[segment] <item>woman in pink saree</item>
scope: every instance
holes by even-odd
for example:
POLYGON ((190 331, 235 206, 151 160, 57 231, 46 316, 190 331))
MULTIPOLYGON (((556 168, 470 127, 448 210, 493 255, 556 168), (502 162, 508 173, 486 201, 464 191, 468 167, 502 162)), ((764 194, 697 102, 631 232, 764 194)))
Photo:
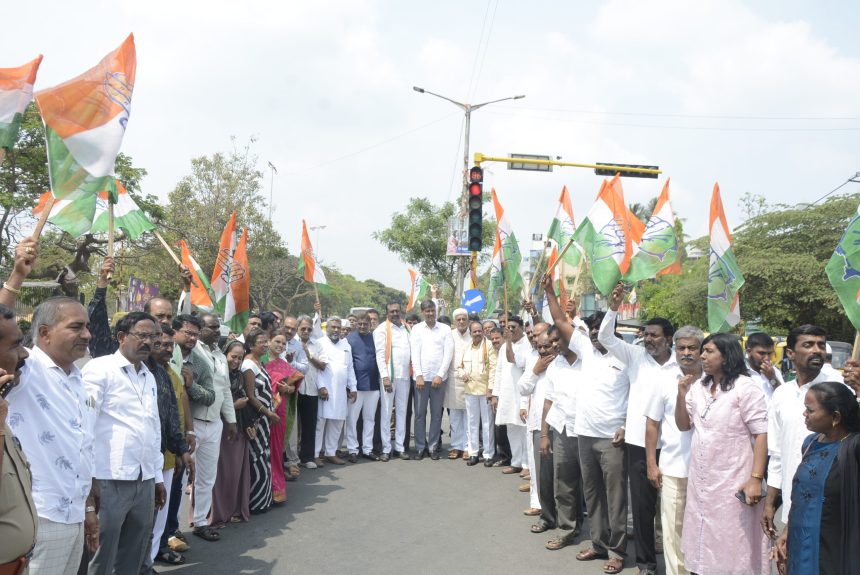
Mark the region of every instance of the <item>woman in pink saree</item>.
POLYGON ((286 337, 282 331, 276 331, 270 340, 269 345, 268 361, 265 362, 265 368, 271 377, 272 385, 273 403, 276 413, 280 419, 279 423, 271 425, 270 440, 272 476, 273 504, 278 505, 286 503, 286 477, 284 469, 284 451, 285 443, 295 423, 295 406, 290 410, 291 403, 295 403, 295 393, 299 382, 303 379, 303 375, 290 365, 282 356, 286 349, 286 337))

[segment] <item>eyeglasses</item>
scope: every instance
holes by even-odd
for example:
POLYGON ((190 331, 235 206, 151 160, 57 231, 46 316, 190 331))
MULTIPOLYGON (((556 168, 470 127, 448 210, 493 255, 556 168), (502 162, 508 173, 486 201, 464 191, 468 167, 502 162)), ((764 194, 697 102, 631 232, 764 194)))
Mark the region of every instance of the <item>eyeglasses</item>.
POLYGON ((188 337, 194 339, 198 338, 200 334, 198 333, 200 332, 193 332, 186 330, 183 329, 178 331, 184 334, 188 337))
POLYGON ((142 333, 128 332, 128 336, 129 335, 133 336, 140 341, 155 341, 161 337, 161 333, 142 333))

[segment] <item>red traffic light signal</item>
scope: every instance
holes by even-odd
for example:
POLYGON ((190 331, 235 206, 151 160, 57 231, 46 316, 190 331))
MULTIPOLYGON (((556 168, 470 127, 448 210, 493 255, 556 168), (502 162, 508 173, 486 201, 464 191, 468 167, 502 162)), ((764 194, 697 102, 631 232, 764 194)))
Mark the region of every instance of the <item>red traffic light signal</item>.
POLYGON ((483 172, 480 167, 476 166, 471 168, 469 175, 470 179, 470 183, 468 187, 469 196, 468 197, 469 221, 468 234, 469 232, 469 250, 475 252, 482 250, 483 223, 483 188, 482 184, 483 178, 483 172))

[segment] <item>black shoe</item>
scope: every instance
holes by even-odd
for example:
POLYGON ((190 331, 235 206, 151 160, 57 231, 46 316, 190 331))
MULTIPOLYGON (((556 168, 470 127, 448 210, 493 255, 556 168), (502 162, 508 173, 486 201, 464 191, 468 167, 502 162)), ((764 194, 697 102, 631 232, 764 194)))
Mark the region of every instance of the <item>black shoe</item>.
POLYGON ((428 454, 427 450, 426 449, 420 451, 413 456, 412 455, 412 460, 420 461, 424 459, 428 454))
POLYGON ((358 459, 358 458, 357 454, 352 453, 348 454, 347 459, 348 462, 353 464, 357 463, 358 459))
POLYGON ((435 461, 441 459, 441 453, 437 450, 435 451, 433 451, 430 456, 432 461, 433 460, 435 461))
POLYGON ((485 459, 483 463, 484 467, 489 468, 493 467, 493 463, 492 460, 486 459, 485 459))
POLYGON ((390 460, 390 456, 388 453, 384 453, 379 456, 378 460, 382 462, 387 462, 390 460))
POLYGON ((362 454, 362 458, 372 461, 379 461, 379 457, 371 452, 372 453, 364 453, 362 454))
POLYGON ((476 465, 479 461, 477 456, 470 456, 466 463, 468 466, 472 466, 476 465))

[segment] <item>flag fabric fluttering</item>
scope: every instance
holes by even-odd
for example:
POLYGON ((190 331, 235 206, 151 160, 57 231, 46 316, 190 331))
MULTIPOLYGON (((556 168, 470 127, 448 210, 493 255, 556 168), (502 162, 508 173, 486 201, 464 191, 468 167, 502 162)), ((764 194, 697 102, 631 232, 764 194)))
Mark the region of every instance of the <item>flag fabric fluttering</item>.
POLYGON ((116 195, 114 171, 116 159, 128 122, 136 69, 136 56, 133 35, 129 35, 120 47, 109 54, 97 65, 81 75, 58 86, 37 92, 35 98, 45 125, 49 173, 53 195, 58 199, 74 199, 79 195, 94 195, 106 189, 116 195))
POLYGON ((230 272, 233 260, 233 256, 236 246, 235 228, 236 216, 235 210, 231 216, 221 235, 218 252, 210 284, 214 309, 223 316, 226 308, 226 304, 230 289, 230 272))
POLYGON ((713 333, 729 331, 740 322, 739 291, 744 284, 744 279, 733 252, 730 233, 720 196, 719 185, 715 183, 711 200, 709 224, 710 236, 710 245, 708 283, 708 321, 709 331, 713 333))
POLYGON ((630 266, 624 277, 626 281, 635 282, 670 273, 681 274, 677 237, 675 233, 675 217, 669 199, 669 179, 667 179, 653 212, 649 219, 641 238, 641 242, 633 244, 633 255, 630 262, 630 266))
POLYGON ((248 322, 250 314, 250 286, 251 278, 247 253, 247 228, 243 228, 241 236, 232 257, 229 273, 229 291, 226 299, 223 319, 233 333, 242 333, 248 322))
POLYGON ((595 202, 585 219, 581 222, 574 235, 574 239, 582 248, 591 265, 592 277, 595 285, 602 294, 608 295, 630 266, 634 242, 640 241, 644 230, 644 224, 630 212, 625 203, 620 179, 617 174, 611 182, 603 181, 595 202))
MULTIPOLYGON (((50 222, 73 237, 78 237, 86 233, 91 229, 96 210, 96 195, 78 195, 72 199, 63 199, 54 201, 48 220, 50 222)), ((48 191, 41 195, 37 204, 31 211, 36 218, 41 215, 43 211, 54 198, 52 192, 48 191)))
MULTIPOLYGON (((547 234, 547 238, 552 241, 559 250, 563 249, 564 247, 573 236, 576 230, 571 200, 566 186, 564 186, 559 199, 559 204, 555 215, 551 223, 547 234)), ((564 253, 564 262, 574 267, 578 265, 582 255, 579 246, 574 245, 564 253)))
MULTIPOLYGON (((135 202, 122 183, 117 178, 115 182, 117 191, 116 201, 114 203, 114 226, 124 230, 129 239, 136 240, 142 233, 156 229, 157 227, 148 219, 143 211, 135 202)), ((111 195, 109 191, 102 191, 98 195, 93 223, 90 231, 96 233, 108 231, 108 204, 111 200, 111 195)))
POLYGON ((860 206, 844 232, 838 244, 825 269, 830 283, 836 292, 848 318, 856 330, 860 331, 860 206))
POLYGON ((298 272, 302 275, 305 282, 316 284, 318 286, 323 286, 328 285, 322 267, 316 261, 310 240, 305 220, 302 220, 302 225, 301 256, 298 262, 298 272))
POLYGON ((523 281, 520 273, 521 255, 518 243, 508 219, 494 189, 492 189, 491 194, 497 222, 496 235, 491 265, 491 270, 486 310, 490 312, 494 311, 499 304, 503 302, 503 296, 505 289, 517 302, 522 295, 523 281))
POLYGON ((429 297, 431 284, 419 273, 409 266, 408 271, 410 278, 410 294, 406 310, 411 310, 429 297))
POLYGON ((195 281, 192 282, 190 296, 192 304, 198 308, 206 311, 210 311, 214 308, 211 296, 211 289, 209 281, 198 262, 193 258, 187 245, 184 240, 180 240, 181 258, 182 264, 188 268, 193 275, 195 281))
POLYGON ((18 134, 23 117, 27 107, 33 98, 33 86, 42 58, 41 54, 35 59, 17 68, 0 68, 0 149, 10 150, 17 141, 18 134))

